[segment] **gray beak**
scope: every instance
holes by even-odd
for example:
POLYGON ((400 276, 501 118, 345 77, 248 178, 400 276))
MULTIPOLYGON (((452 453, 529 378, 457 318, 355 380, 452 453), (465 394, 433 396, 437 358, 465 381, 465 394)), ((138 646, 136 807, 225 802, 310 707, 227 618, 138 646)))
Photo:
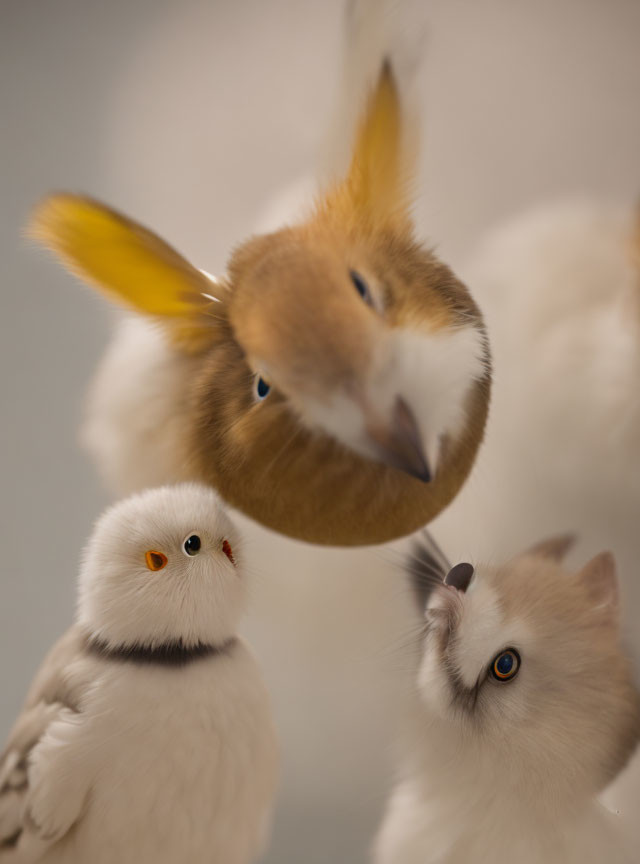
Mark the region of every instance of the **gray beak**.
POLYGON ((424 451, 419 428, 412 412, 402 397, 397 397, 390 424, 385 427, 376 423, 367 427, 367 432, 374 444, 379 461, 394 468, 401 470, 426 483, 430 481, 432 476, 424 451))

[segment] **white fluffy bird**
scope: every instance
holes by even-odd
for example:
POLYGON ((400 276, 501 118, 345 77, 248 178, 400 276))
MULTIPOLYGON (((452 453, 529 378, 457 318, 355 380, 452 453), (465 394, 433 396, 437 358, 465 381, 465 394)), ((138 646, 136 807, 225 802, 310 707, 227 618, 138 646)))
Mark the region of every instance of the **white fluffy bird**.
POLYGON ((245 586, 237 555, 237 534, 211 489, 194 484, 148 490, 118 503, 100 518, 86 550, 80 578, 77 620, 52 650, 39 671, 0 761, 0 861, 93 864, 163 864, 213 862, 247 864, 259 856, 267 839, 278 774, 278 754, 269 701, 256 660, 236 633, 245 605, 245 586))

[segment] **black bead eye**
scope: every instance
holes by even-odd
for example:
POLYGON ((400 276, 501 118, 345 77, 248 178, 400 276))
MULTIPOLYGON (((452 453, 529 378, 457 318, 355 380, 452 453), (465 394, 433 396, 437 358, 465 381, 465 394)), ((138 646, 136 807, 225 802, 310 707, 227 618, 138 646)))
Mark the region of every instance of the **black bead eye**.
POLYGON ((270 391, 271 386, 265 379, 258 375, 257 375, 255 379, 254 389, 255 395, 258 401, 264 400, 268 395, 270 391))
POLYGON ((183 549, 186 555, 190 557, 197 555, 201 548, 201 540, 199 536, 195 534, 193 534, 186 538, 183 544, 183 549))
POLYGON ((369 306, 373 306, 373 299, 369 287, 364 279, 360 274, 353 270, 350 270, 350 277, 358 293, 361 297, 369 306))
POLYGON ((500 682, 505 682, 514 678, 518 672, 521 664, 520 654, 514 649, 507 649, 495 657, 491 664, 490 671, 493 677, 500 682))

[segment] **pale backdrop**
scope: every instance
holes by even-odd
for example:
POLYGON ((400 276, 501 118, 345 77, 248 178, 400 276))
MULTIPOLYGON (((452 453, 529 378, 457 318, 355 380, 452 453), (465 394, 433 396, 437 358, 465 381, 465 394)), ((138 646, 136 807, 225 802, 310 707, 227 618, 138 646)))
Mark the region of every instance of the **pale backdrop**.
MULTIPOLYGON (((198 0, 54 0, 47 2, 4 1, 0 4, 1 170, 2 326, 0 376, 3 405, 0 508, 2 579, 0 602, 0 732, 4 737, 44 651, 71 619, 78 556, 93 519, 109 499, 75 439, 86 385, 106 342, 110 324, 103 305, 19 236, 31 205, 52 187, 88 191, 147 221, 207 271, 221 271, 230 248, 252 229, 281 187, 321 164, 341 66, 341 0, 221 2, 198 0)), ((615 203, 630 203, 640 190, 640 4, 635 0, 574 0, 434 2, 412 5, 426 13, 429 34, 422 80, 426 140, 421 159, 420 223, 448 262, 461 265, 486 228, 527 205, 582 191, 615 203)), ((371 669, 379 660, 403 673, 402 646, 375 645, 375 628, 352 655, 343 704, 321 715, 322 730, 315 728, 301 705, 324 688, 322 650, 335 651, 331 632, 317 632, 318 662, 308 672, 296 666, 296 640, 307 624, 297 621, 273 634, 255 609, 249 631, 265 661, 285 739, 286 769, 274 841, 268 861, 286 864, 363 863, 384 794, 394 713, 376 696, 371 669), (332 743, 342 736, 340 758, 332 759, 332 743)), ((340 619, 343 597, 327 595, 323 620, 340 619)), ((362 605, 377 615, 375 602, 362 605)))

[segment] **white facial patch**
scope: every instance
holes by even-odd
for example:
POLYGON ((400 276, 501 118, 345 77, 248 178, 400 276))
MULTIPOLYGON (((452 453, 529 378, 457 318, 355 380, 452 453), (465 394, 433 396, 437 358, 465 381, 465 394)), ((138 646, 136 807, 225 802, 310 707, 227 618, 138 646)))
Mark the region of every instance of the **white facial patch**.
POLYGON ((437 646, 438 642, 438 634, 434 631, 430 631, 425 638, 423 655, 418 674, 418 688, 423 702, 442 716, 446 716, 450 700, 449 682, 440 657, 440 653, 437 646))
POLYGON ((457 629, 455 645, 455 663, 464 686, 473 687, 479 675, 493 657, 504 645, 500 633, 505 627, 501 608, 495 590, 487 585, 483 585, 464 599, 464 612, 457 629))
POLYGON ((461 435, 466 420, 465 400, 473 384, 486 374, 485 352, 482 333, 474 326, 446 329, 431 333, 401 329, 393 332, 392 362, 384 377, 384 389, 404 398, 413 413, 421 431, 426 454, 432 473, 437 471, 441 437, 448 434, 454 441, 461 435))
POLYGON ((437 624, 428 632, 424 644, 424 651, 418 677, 418 684, 423 702, 444 719, 450 716, 452 695, 450 675, 454 672, 462 686, 472 691, 478 681, 487 671, 493 659, 506 648, 514 647, 520 651, 526 662, 527 646, 531 644, 529 630, 521 619, 506 619, 497 591, 476 573, 467 592, 450 596, 443 590, 434 591, 425 615, 446 615, 450 609, 456 623, 446 650, 446 659, 442 657, 441 636, 437 624))
POLYGON ((509 647, 522 648, 524 642, 529 643, 529 630, 523 620, 514 618, 506 619, 496 590, 480 578, 472 590, 467 591, 463 599, 464 611, 456 632, 453 659, 464 686, 472 687, 482 672, 500 652, 509 647))
POLYGON ((436 472, 441 438, 446 434, 455 440, 463 430, 465 422, 465 401, 472 385, 486 374, 485 353, 482 334, 476 327, 470 326, 429 333, 403 329, 390 331, 375 348, 375 360, 360 394, 352 394, 345 390, 336 390, 322 400, 314 399, 305 394, 304 399, 292 399, 302 422, 310 428, 320 428, 357 452, 375 459, 380 453, 368 432, 373 425, 392 428, 393 409, 400 397, 404 401, 417 422, 428 463, 432 472, 436 472))
POLYGON ((375 458, 376 454, 375 448, 366 433, 366 419, 361 405, 344 391, 338 391, 331 394, 327 401, 322 401, 306 397, 303 404, 299 404, 300 400, 292 401, 298 411, 299 417, 308 428, 320 428, 339 441, 359 453, 375 458))

